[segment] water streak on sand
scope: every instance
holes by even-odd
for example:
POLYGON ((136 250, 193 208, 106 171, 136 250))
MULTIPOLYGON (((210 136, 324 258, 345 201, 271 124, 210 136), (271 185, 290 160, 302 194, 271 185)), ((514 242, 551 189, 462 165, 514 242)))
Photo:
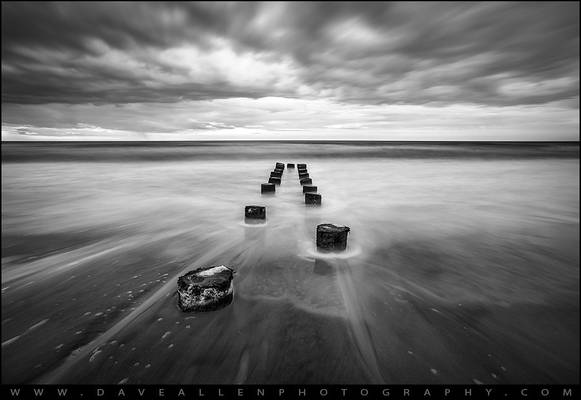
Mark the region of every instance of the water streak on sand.
POLYGON ((126 316, 105 332, 86 345, 77 349, 58 367, 35 379, 34 383, 41 384, 54 384, 59 383, 66 372, 70 369, 78 362, 113 337, 159 301, 164 299, 168 295, 176 289, 177 278, 191 269, 197 267, 204 265, 217 257, 228 248, 234 246, 237 239, 231 239, 230 241, 209 251, 187 267, 184 268, 158 290, 126 316))
POLYGON ((352 267, 346 260, 335 260, 334 264, 336 268, 343 272, 336 275, 339 288, 342 296, 351 333, 355 340, 360 356, 360 361, 365 367, 371 383, 380 383, 385 382, 380 371, 373 342, 365 318, 366 313, 364 309, 365 305, 361 302, 362 294, 358 293, 350 270, 352 267))
MULTIPOLYGON (((98 244, 84 247, 77 250, 51 256, 23 265, 18 265, 17 268, 2 270, 2 280, 5 282, 11 282, 31 275, 44 278, 60 273, 75 267, 81 266, 85 263, 114 252, 127 249, 130 245, 126 243, 111 247, 111 242, 105 241, 98 244), (78 258, 79 256, 92 251, 95 253, 78 258), (72 258, 74 260, 66 262, 72 258)), ((136 239, 134 245, 140 243, 136 239)))
POLYGON ((48 319, 44 319, 33 325, 28 328, 25 332, 10 339, 4 342, 2 342, 2 347, 6 346, 16 341, 26 334, 43 325, 50 320, 48 319))

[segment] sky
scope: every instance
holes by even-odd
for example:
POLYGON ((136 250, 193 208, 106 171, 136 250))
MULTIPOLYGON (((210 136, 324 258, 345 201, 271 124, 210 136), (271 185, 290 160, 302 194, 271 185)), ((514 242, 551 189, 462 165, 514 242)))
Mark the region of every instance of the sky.
POLYGON ((579 2, 245 2, 2 2, 2 140, 490 140, 579 141, 579 2))

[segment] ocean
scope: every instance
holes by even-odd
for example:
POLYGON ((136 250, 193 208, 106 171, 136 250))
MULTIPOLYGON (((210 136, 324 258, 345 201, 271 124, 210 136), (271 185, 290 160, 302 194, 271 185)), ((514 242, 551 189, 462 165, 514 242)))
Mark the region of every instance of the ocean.
POLYGON ((173 384, 367 383, 410 384, 579 383, 579 143, 280 142, 2 143, 2 383, 173 384), (223 264, 235 270, 233 303, 218 311, 185 314, 177 307, 177 278, 193 268, 223 264), (305 163, 323 201, 320 207, 306 207, 296 169, 286 169, 274 196, 261 195, 260 189, 277 163, 305 163), (323 222, 350 226, 347 249, 338 254, 318 253, 315 244, 315 227, 323 222), (244 223, 245 205, 267 206, 267 222, 261 226, 244 223))

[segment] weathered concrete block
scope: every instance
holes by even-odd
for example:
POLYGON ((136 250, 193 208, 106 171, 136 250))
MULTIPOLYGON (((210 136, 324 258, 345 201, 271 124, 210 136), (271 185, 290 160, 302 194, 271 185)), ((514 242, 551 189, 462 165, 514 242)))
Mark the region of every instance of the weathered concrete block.
POLYGON ((303 185, 311 185, 312 183, 312 179, 310 178, 302 178, 304 179, 300 179, 300 184, 303 185))
POLYGON ((264 183, 262 184, 261 185, 261 193, 274 193, 275 191, 275 184, 271 183, 264 183))
POLYGON ((305 204, 312 205, 321 205, 321 195, 316 193, 308 192, 306 193, 305 194, 305 204))
POLYGON ((278 171, 273 171, 270 173, 270 177, 274 177, 281 178, 282 176, 282 172, 278 171))
POLYGON ((303 193, 312 192, 317 192, 318 189, 317 186, 307 185, 302 186, 303 189, 303 193))
POLYGON ((281 178, 275 177, 270 177, 268 182, 271 183, 275 183, 273 184, 280 185, 281 183, 281 178))
POLYGON ((223 307, 231 303, 233 298, 233 270, 223 265, 220 266, 204 267, 193 270, 178 278, 177 286, 178 298, 178 304, 181 310, 186 312, 195 311, 212 311, 223 307))
POLYGON ((284 163, 281 163, 277 162, 275 166, 276 169, 280 169, 284 170, 285 167, 284 163))
POLYGON ((289 169, 293 169, 295 168, 295 164, 291 163, 287 163, 287 168, 289 169))
POLYGON ((342 251, 346 249, 347 241, 347 235, 350 230, 349 227, 331 224, 321 224, 317 226, 316 235, 316 244, 319 251, 342 251))
POLYGON ((299 173, 299 179, 308 178, 309 178, 309 174, 305 172, 304 173, 300 172, 299 173))
POLYGON ((251 205, 245 207, 245 218, 250 219, 266 220, 266 207, 264 206, 251 205))
POLYGON ((298 165, 297 163, 297 168, 300 168, 298 169, 302 168, 306 169, 307 165, 303 163, 299 163, 298 165))

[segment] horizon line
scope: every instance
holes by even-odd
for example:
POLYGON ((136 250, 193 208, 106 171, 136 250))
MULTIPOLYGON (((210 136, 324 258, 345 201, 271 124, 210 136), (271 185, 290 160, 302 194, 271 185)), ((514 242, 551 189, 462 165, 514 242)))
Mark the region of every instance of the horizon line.
POLYGON ((203 143, 226 142, 270 142, 274 143, 289 142, 295 142, 299 143, 303 142, 330 143, 394 143, 496 143, 500 144, 505 143, 562 143, 579 144, 581 140, 367 140, 343 139, 339 140, 327 139, 262 139, 215 139, 211 140, 179 139, 168 140, 0 140, 0 144, 11 143, 203 143))

